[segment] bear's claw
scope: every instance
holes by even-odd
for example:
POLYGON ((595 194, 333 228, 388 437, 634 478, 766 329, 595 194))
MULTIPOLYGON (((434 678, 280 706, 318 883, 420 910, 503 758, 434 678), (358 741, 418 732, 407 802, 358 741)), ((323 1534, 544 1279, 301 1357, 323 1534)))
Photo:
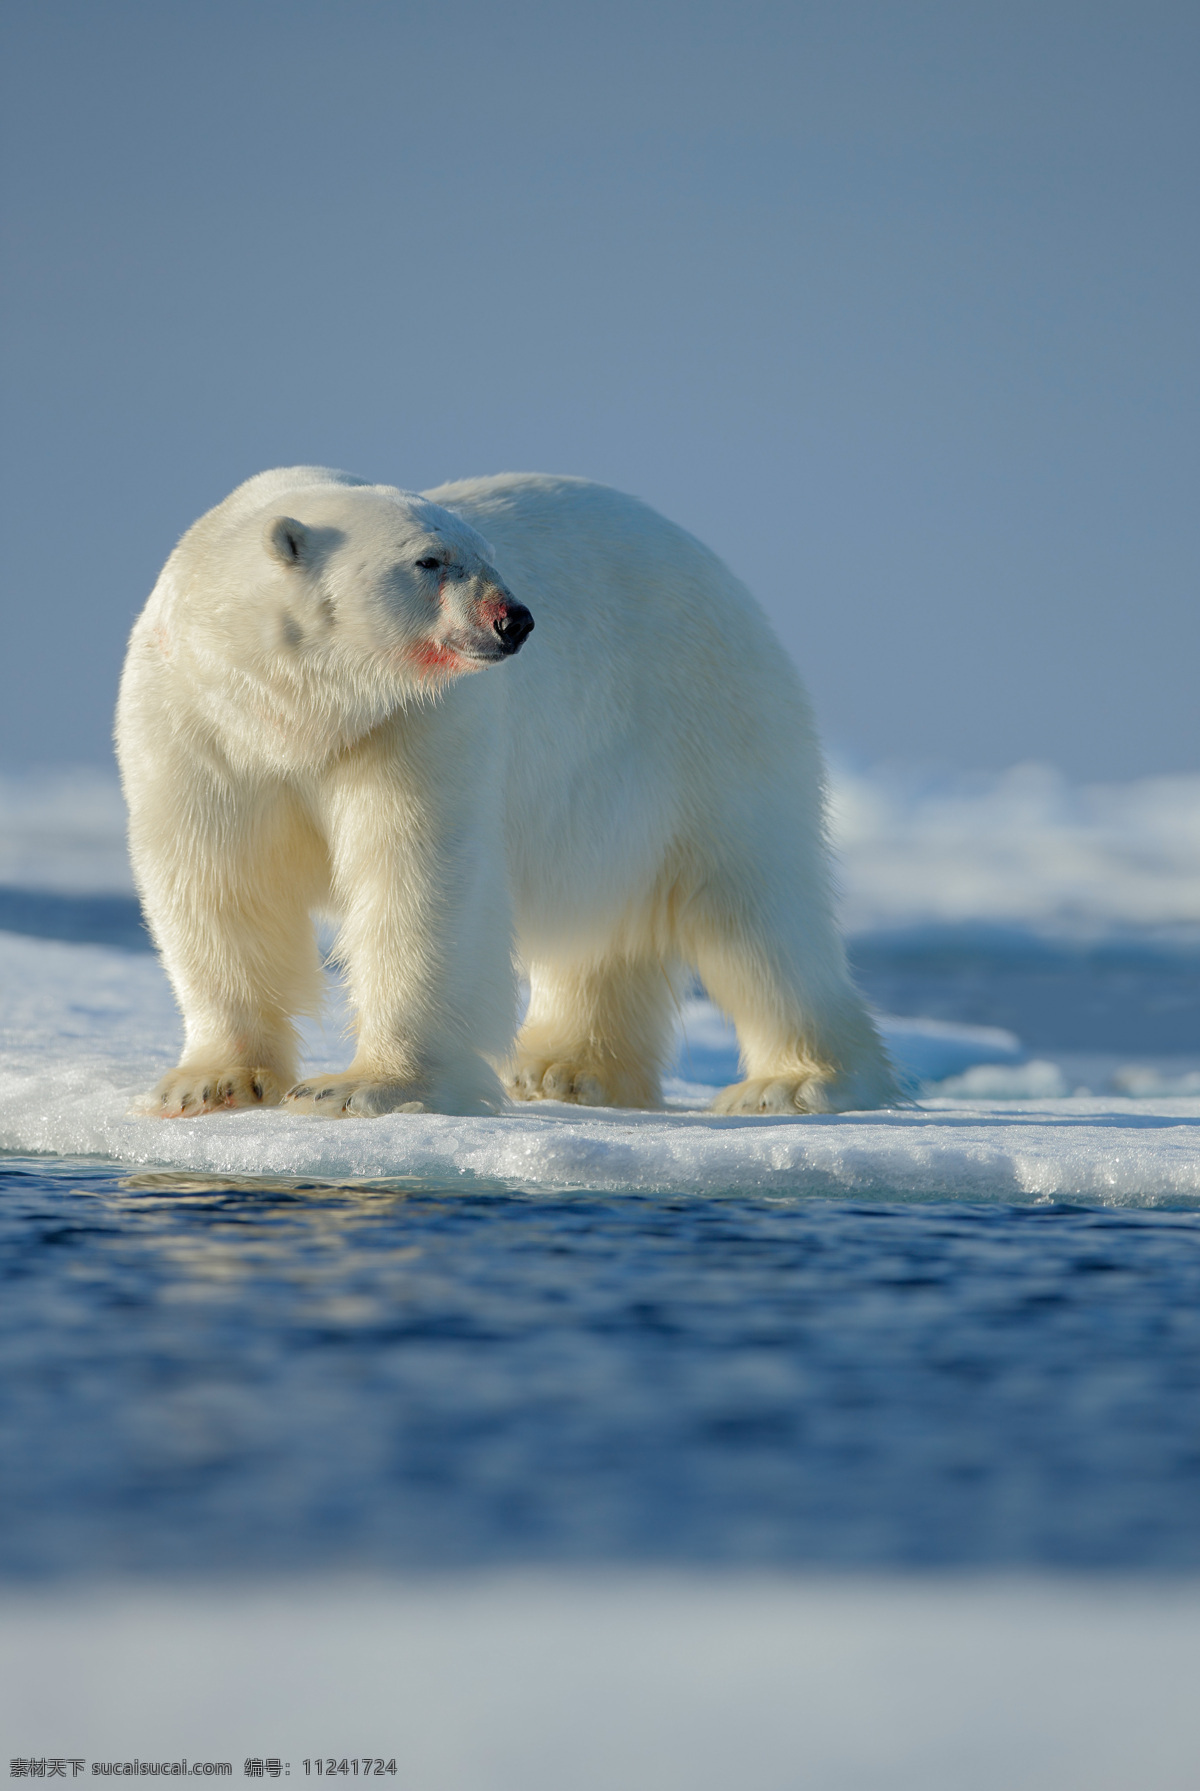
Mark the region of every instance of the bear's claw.
POLYGON ((237 1108, 278 1105, 283 1095, 283 1085, 277 1076, 267 1068, 236 1066, 224 1069, 201 1071, 180 1067, 165 1075, 156 1087, 145 1110, 163 1118, 197 1117, 207 1113, 237 1108))

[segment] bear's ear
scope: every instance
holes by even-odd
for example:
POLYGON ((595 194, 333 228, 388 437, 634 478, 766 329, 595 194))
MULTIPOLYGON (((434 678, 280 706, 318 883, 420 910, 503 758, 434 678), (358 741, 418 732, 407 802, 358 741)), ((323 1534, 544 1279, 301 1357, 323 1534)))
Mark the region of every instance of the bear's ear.
POLYGON ((268 522, 264 530, 264 544, 269 552, 286 566, 299 567, 310 563, 312 556, 312 544, 309 531, 302 523, 287 515, 280 515, 268 522))

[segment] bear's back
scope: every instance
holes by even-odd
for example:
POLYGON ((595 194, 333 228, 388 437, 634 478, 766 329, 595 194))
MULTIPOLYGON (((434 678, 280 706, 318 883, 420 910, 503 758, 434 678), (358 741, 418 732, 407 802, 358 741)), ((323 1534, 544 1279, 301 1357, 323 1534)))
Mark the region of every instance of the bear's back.
POLYGON ((620 683, 626 704, 643 704, 644 719, 661 710, 663 725, 678 724, 681 715, 730 706, 744 714, 770 685, 787 707, 803 701, 797 676, 757 600, 718 556, 692 535, 639 500, 605 485, 576 477, 511 473, 447 483, 422 495, 465 519, 491 546, 499 572, 531 610, 541 633, 514 668, 516 684, 535 675, 535 661, 561 654, 575 674, 576 695, 586 703, 612 678, 620 683), (690 697, 670 715, 661 704, 672 687, 690 697))
POLYGON ((515 661, 494 675, 487 694, 506 715, 510 760, 504 785, 512 814, 511 837, 528 843, 530 870, 524 901, 534 904, 533 885, 548 863, 586 864, 599 899, 612 899, 603 843, 619 832, 631 853, 636 839, 651 856, 657 840, 689 834, 744 805, 747 779, 762 787, 782 782, 781 801, 798 766, 818 764, 810 709, 793 666, 753 596, 711 550, 637 499, 583 479, 532 474, 505 474, 450 483, 421 494, 463 518, 490 543, 498 572, 535 618, 535 633, 515 661))

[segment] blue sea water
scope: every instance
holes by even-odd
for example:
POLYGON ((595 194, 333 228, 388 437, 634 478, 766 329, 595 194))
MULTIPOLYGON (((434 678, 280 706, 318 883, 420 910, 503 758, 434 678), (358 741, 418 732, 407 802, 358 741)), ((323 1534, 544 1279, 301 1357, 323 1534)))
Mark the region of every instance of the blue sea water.
MULTIPOLYGON (((1200 1213, 1190 1209, 832 1200, 798 1185, 790 1195, 534 1192, 507 1186, 209 1178, 90 1160, 0 1156, 0 1574, 8 1577, 623 1563, 861 1568, 999 1567, 1175 1570, 1200 1566, 1200 1213)), ((858 941, 858 971, 870 995, 893 1010, 1012 1027, 1036 1050, 1195 1052, 1200 1035, 1200 959, 1155 945, 1076 949, 948 930, 858 941)), ((0 924, 17 934, 146 949, 133 901, 0 893, 0 924)))
POLYGON ((387 1183, 340 1186, 125 1173, 110 1164, 7 1158, 0 1167, 0 1571, 9 1576, 624 1562, 861 1567, 1194 1568, 1200 1564, 1200 1216, 1193 1211, 880 1204, 789 1198, 556 1195, 387 1183))

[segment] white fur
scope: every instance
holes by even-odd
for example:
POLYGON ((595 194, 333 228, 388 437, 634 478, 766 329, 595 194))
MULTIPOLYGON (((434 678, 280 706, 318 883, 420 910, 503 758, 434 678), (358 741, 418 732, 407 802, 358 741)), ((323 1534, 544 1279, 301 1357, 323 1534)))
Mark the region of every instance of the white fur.
POLYGON ((717 1097, 718 1111, 816 1111, 886 1104, 897 1092, 875 1030, 850 979, 834 924, 824 831, 822 768, 809 707, 794 672, 747 590, 697 541, 633 499, 581 480, 515 475, 449 484, 423 498, 314 468, 260 474, 197 523, 177 546, 132 634, 116 722, 138 887, 187 1024, 183 1062, 155 1091, 159 1112, 179 1114, 282 1098, 297 1073, 293 1017, 318 1002, 320 981, 311 914, 332 911, 359 1023, 350 1070, 291 1090, 287 1099, 311 1111, 375 1113, 405 1107, 474 1113, 514 1096, 655 1106, 678 993, 693 969, 736 1022, 747 1080, 717 1097), (517 657, 489 666, 471 656, 496 650, 492 620, 515 600, 532 611, 537 628, 517 657), (531 978, 530 1012, 515 1044, 517 963, 531 978), (435 575, 415 565, 433 553, 443 562, 435 575))

